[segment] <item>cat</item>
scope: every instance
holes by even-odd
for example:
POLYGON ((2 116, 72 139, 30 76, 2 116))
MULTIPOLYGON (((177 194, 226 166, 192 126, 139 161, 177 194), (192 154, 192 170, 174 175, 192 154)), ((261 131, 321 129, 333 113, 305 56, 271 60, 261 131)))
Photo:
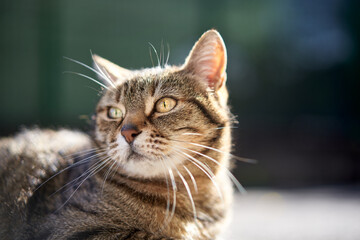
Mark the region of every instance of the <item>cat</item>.
POLYGON ((193 47, 182 66, 165 65, 139 70, 127 70, 97 55, 93 55, 94 68, 87 67, 96 72, 103 81, 104 92, 96 107, 94 133, 90 134, 64 129, 56 130, 26 129, 13 137, 0 139, 0 239, 217 239, 227 223, 233 192, 229 169, 230 160, 232 116, 227 105, 228 93, 225 83, 227 59, 226 46, 217 30, 209 30, 203 34, 193 47))

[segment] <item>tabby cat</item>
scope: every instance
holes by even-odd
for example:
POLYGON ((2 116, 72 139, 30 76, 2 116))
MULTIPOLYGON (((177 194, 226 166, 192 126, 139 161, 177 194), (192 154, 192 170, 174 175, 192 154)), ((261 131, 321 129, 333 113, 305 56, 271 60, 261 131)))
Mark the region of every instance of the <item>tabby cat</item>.
POLYGON ((70 130, 24 130, 15 137, 0 139, 0 239, 217 239, 228 219, 229 207, 232 201, 232 186, 228 168, 231 144, 230 128, 232 120, 227 104, 228 94, 225 84, 227 56, 224 43, 217 30, 209 30, 203 34, 193 48, 182 67, 165 65, 139 70, 126 70, 98 56, 93 56, 94 68, 87 67, 96 72, 103 81, 104 92, 96 108, 94 134, 87 134, 70 130))

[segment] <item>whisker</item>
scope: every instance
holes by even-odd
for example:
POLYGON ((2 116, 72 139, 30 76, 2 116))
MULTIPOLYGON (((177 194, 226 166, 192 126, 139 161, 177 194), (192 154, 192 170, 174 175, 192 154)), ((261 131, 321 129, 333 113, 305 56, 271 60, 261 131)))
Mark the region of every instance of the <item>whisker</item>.
POLYGON ((220 198, 223 199, 223 197, 219 187, 217 183, 214 179, 216 178, 214 174, 209 167, 208 167, 203 163, 197 159, 193 157, 188 154, 183 152, 184 151, 173 149, 189 158, 186 159, 189 160, 191 162, 206 174, 206 175, 212 182, 218 193, 220 198))
POLYGON ((87 68, 97 74, 101 76, 103 75, 101 73, 97 71, 93 68, 81 62, 71 58, 64 56, 62 57, 64 58, 71 61, 76 63, 86 68, 87 68))
POLYGON ((59 211, 72 197, 76 192, 82 185, 87 179, 93 176, 97 173, 104 167, 105 167, 111 158, 110 158, 106 160, 101 164, 103 166, 98 166, 97 169, 94 170, 89 174, 88 175, 79 185, 71 194, 67 200, 55 211, 59 211))
POLYGON ((112 90, 105 85, 100 82, 96 80, 95 79, 83 74, 75 72, 70 71, 66 71, 62 73, 68 73, 78 75, 88 79, 98 84, 104 88, 108 90, 113 92, 113 90, 112 90))
POLYGON ((169 222, 170 222, 173 217, 175 213, 176 203, 176 196, 177 188, 176 183, 173 172, 171 169, 172 168, 168 168, 169 175, 171 180, 173 191, 173 203, 172 210, 170 215, 169 222))
POLYGON ((218 162, 218 161, 211 157, 204 154, 190 149, 184 148, 182 149, 184 149, 197 154, 206 158, 212 161, 224 169, 228 175, 234 183, 240 192, 244 194, 246 191, 244 187, 242 185, 230 171, 224 166, 218 162))
MULTIPOLYGON (((112 179, 114 177, 118 170, 120 166, 120 165, 117 161, 118 165, 117 163, 116 167, 113 172, 112 176, 109 178, 112 179)), ((115 154, 113 158, 113 159, 117 159, 118 158, 118 154, 115 154)), ((116 144, 115 142, 114 144, 116 144)))
POLYGON ((97 91, 97 96, 102 96, 104 92, 102 91, 105 89, 102 88, 99 90, 93 87, 89 86, 84 86, 90 89, 95 91, 96 93, 97 91))
POLYGON ((120 166, 120 164, 117 164, 116 168, 115 168, 111 177, 109 178, 112 179, 113 178, 117 171, 120 166))
MULTIPOLYGON (((116 87, 114 83, 111 79, 111 78, 107 72, 105 68, 104 70, 103 68, 104 72, 102 70, 94 59, 94 57, 92 52, 90 49, 90 53, 93 61, 98 70, 102 73, 100 75, 98 71, 95 72, 98 74, 113 87, 116 88, 116 87)), ((94 70, 94 71, 96 70, 92 68, 89 70, 94 70)))
MULTIPOLYGON (((111 80, 107 79, 105 75, 102 73, 101 73, 93 68, 81 62, 71 58, 64 56, 62 57, 64 58, 80 65, 86 68, 87 68, 97 74, 101 77, 106 81, 110 83, 114 88, 115 86, 112 82, 111 80)), ((90 50, 91 55, 93 60, 97 67, 97 63, 95 62, 92 54, 90 50)), ((99 69, 100 71, 102 70, 100 69, 99 69)))
POLYGON ((183 167, 187 172, 191 179, 193 183, 194 188, 196 193, 198 193, 198 190, 196 181, 194 177, 190 171, 186 166, 183 166, 183 167))
MULTIPOLYGON (((61 187, 49 196, 52 196, 68 186, 74 183, 75 185, 77 181, 78 181, 84 176, 88 173, 90 172, 98 166, 101 165, 102 161, 103 161, 109 157, 106 156, 101 159, 98 160, 84 172, 81 175, 67 183, 61 187)), ((107 153, 103 153, 104 156, 107 153)), ((95 157, 94 155, 92 158, 95 157)))
POLYGON ((147 43, 151 46, 155 53, 157 58, 159 68, 160 66, 161 68, 159 56, 154 46, 149 42, 147 43))
POLYGON ((165 57, 164 48, 163 40, 161 41, 160 54, 160 61, 162 65, 160 66, 164 67, 164 61, 165 57))
POLYGON ((167 189, 167 199, 166 210, 164 220, 164 228, 168 223, 167 219, 168 220, 170 208, 170 195, 169 184, 168 179, 167 172, 169 168, 168 167, 163 159, 160 159, 163 167, 164 168, 164 172, 165 178, 167 189))
POLYGON ((168 52, 167 50, 167 56, 166 60, 165 65, 168 65, 168 62, 170 54, 170 47, 168 43, 167 44, 167 48, 168 52))
POLYGON ((105 77, 109 80, 107 81, 110 82, 112 86, 116 89, 117 89, 115 85, 111 79, 111 78, 107 70, 104 68, 99 67, 96 62, 95 63, 97 67, 100 71, 104 71, 102 72, 107 76, 105 77))
POLYGON ((55 177, 62 173, 63 172, 73 167, 75 167, 79 165, 84 164, 89 161, 93 158, 99 155, 106 154, 102 152, 103 153, 99 153, 86 158, 74 163, 67 167, 59 171, 50 177, 39 185, 34 191, 35 192, 39 189, 45 184, 55 177))
POLYGON ((105 176, 102 187, 101 194, 103 194, 103 192, 106 180, 110 172, 110 171, 112 168, 117 162, 116 160, 110 159, 114 162, 113 163, 109 168, 106 173, 105 176))
POLYGON ((191 191, 188 184, 185 179, 180 172, 176 167, 177 166, 175 166, 177 173, 181 179, 187 191, 189 198, 190 201, 192 206, 194 217, 194 221, 196 225, 197 223, 197 214, 195 204, 192 196, 191 191))
MULTIPOLYGON (((99 72, 100 71, 97 71, 93 68, 87 65, 86 64, 71 58, 63 56, 65 57, 62 58, 64 58, 80 65, 87 68, 88 69, 89 69, 100 76, 102 78, 106 81, 109 82, 109 78, 108 80, 104 74, 99 72)), ((97 65, 96 62, 95 62, 92 54, 90 50, 91 56, 92 58, 96 65, 97 65)), ((114 87, 115 87, 111 81, 110 80, 110 84, 114 87)), ((101 71, 100 68, 99 70, 101 71)))
POLYGON ((70 154, 62 156, 65 158, 77 156, 81 157, 82 156, 93 152, 100 151, 105 151, 105 148, 101 148, 95 147, 97 148, 92 148, 81 151, 80 151, 70 154))
POLYGON ((185 143, 201 147, 221 153, 226 154, 237 160, 248 163, 255 164, 257 163, 257 161, 253 159, 251 159, 239 157, 228 152, 223 151, 215 148, 200 144, 191 142, 176 140, 173 139, 171 140, 185 143))
POLYGON ((204 134, 199 133, 195 133, 185 132, 187 133, 182 133, 182 135, 199 135, 199 136, 204 134))
POLYGON ((154 67, 154 64, 151 51, 151 47, 149 47, 149 53, 152 64, 152 67, 154 67))
POLYGON ((235 129, 239 127, 231 126, 226 126, 222 127, 213 128, 217 130, 219 129, 223 129, 228 128, 235 129))

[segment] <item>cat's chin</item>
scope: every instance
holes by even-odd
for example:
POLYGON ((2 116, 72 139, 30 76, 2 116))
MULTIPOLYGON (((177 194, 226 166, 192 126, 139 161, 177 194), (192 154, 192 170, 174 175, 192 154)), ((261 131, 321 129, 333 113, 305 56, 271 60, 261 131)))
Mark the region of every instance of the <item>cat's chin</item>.
POLYGON ((123 171, 129 176, 139 178, 161 178, 166 176, 170 167, 165 164, 165 162, 169 162, 169 159, 160 159, 155 157, 147 156, 132 151, 128 156, 126 160, 121 163, 123 171))
POLYGON ((134 153, 129 156, 129 157, 127 161, 123 166, 123 168, 128 175, 133 177, 144 178, 152 178, 162 176, 164 176, 165 172, 165 169, 162 162, 159 160, 155 160, 147 158, 144 156, 134 153))
POLYGON ((129 161, 143 161, 150 160, 147 157, 139 153, 132 150, 131 149, 127 159, 127 163, 129 161))

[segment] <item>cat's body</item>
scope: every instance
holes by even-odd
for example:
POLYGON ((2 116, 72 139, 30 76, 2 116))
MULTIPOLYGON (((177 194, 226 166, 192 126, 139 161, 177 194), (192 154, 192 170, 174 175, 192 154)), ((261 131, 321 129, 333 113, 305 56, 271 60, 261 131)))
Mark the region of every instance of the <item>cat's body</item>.
POLYGON ((158 68, 136 71, 123 69, 97 56, 93 59, 100 73, 109 83, 108 90, 101 99, 96 109, 96 127, 93 136, 70 130, 26 130, 14 137, 0 140, 0 239, 215 239, 222 230, 227 217, 232 198, 232 188, 228 176, 229 154, 231 146, 230 127, 230 114, 226 105, 227 93, 225 85, 226 51, 220 35, 212 29, 203 35, 190 54, 184 66, 158 68), (68 168, 48 181, 50 177, 66 168, 68 168))

